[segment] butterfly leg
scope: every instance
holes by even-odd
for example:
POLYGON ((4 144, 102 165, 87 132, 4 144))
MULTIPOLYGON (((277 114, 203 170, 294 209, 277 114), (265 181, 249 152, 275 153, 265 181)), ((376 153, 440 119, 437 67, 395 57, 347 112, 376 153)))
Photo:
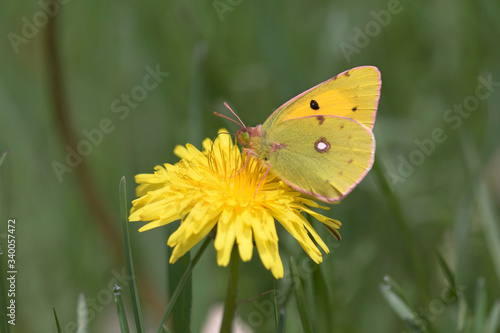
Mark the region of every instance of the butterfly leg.
POLYGON ((267 176, 267 174, 268 174, 271 167, 272 166, 268 165, 268 168, 265 173, 258 185, 256 190, 254 194, 254 198, 255 198, 259 189, 262 185, 267 176))
POLYGON ((235 175, 231 176, 231 178, 234 177, 238 176, 247 165, 249 160, 251 157, 251 155, 255 155, 254 154, 252 150, 248 148, 244 148, 243 151, 243 153, 247 153, 247 154, 244 165, 239 170, 235 175))

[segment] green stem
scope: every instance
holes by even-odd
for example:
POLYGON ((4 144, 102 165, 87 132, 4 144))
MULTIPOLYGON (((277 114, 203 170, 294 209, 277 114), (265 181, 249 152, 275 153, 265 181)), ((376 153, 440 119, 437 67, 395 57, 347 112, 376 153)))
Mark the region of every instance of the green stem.
POLYGON ((126 313, 125 309, 121 292, 121 289, 116 283, 113 289, 114 297, 117 308, 118 317, 120 326, 120 332, 123 333, 128 333, 130 332, 126 315, 126 313))
POLYGON ((275 324, 278 329, 279 326, 279 318, 280 314, 279 313, 276 292, 277 291, 276 286, 276 280, 273 276, 272 280, 273 284, 273 296, 274 310, 275 320, 275 324))
POLYGON ((295 296, 297 304, 297 307, 301 322, 304 333, 313 333, 311 319, 308 310, 309 308, 306 303, 306 299, 303 286, 298 267, 294 258, 290 255, 290 270, 292 281, 292 286, 295 296))
POLYGON ((162 320, 159 328, 157 333, 165 332, 166 324, 173 310, 175 304, 184 286, 189 279, 191 275, 194 268, 211 241, 211 237, 207 236, 198 251, 193 258, 187 268, 181 279, 177 288, 174 292, 170 299, 166 312, 162 320))
MULTIPOLYGON (((55 307, 53 306, 52 305, 53 311, 53 312, 56 324, 57 332, 58 333, 62 333, 62 329, 61 329, 60 325, 56 311, 55 307)), ((6 330, 4 332, 8 333, 10 331, 6 330)))
POLYGON ((220 333, 230 333, 231 331, 232 324, 236 311, 236 305, 237 289, 239 270, 239 260, 240 262, 237 246, 234 246, 232 252, 230 262, 230 267, 228 283, 227 292, 224 308, 224 313, 221 326, 220 333))
POLYGON ((133 310, 137 332, 141 333, 145 332, 142 313, 139 298, 135 274, 133 261, 130 244, 129 230, 128 211, 126 189, 126 181, 125 177, 122 177, 119 186, 120 203, 122 226, 122 232, 127 272, 130 282, 129 286, 131 297, 133 310))

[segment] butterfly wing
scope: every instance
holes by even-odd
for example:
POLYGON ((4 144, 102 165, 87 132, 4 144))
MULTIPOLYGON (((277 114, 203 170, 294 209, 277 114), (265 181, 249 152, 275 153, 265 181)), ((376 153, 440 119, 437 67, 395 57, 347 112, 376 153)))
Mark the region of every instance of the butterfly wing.
POLYGON ((354 120, 349 118, 333 116, 313 116, 286 120, 280 123, 263 133, 261 145, 255 149, 260 158, 264 159, 270 164, 272 172, 289 185, 299 191, 310 195, 325 202, 334 202, 340 200, 354 188, 366 174, 373 165, 375 141, 370 129, 354 120))
POLYGON ((312 88, 297 96, 283 105, 274 112, 263 125, 265 130, 282 122, 291 119, 316 115, 323 115, 347 117, 353 119, 371 129, 373 129, 380 94, 381 82, 381 76, 379 71, 376 67, 370 66, 364 66, 351 69, 340 74, 312 88))

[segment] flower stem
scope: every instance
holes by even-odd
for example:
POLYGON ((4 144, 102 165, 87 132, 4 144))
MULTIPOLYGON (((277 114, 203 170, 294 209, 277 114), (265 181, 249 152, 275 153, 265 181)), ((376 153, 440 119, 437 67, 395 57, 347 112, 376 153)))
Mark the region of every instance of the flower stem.
POLYGON ((232 324, 236 311, 236 305, 237 289, 239 270, 239 260, 240 262, 237 246, 233 246, 230 262, 228 285, 227 289, 227 293, 224 308, 224 312, 220 332, 223 333, 230 333, 232 324))

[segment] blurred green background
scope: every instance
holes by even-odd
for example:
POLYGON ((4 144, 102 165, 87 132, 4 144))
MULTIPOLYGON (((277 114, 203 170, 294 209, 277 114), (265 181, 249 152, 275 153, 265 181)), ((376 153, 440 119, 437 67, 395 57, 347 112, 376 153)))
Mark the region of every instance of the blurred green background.
MULTIPOLYGON (((235 133, 237 126, 213 115, 213 110, 228 114, 222 103, 226 100, 248 126, 262 123, 274 109, 299 93, 347 69, 364 65, 376 65, 382 73, 382 92, 375 129, 377 164, 363 182, 339 205, 333 205, 329 215, 343 222, 341 243, 334 242, 319 222, 316 226, 333 251, 318 268, 311 268, 298 243, 279 227, 281 256, 288 272, 288 255, 294 254, 302 270, 313 320, 319 328, 326 312, 330 332, 403 332, 408 326, 391 307, 379 288, 386 274, 399 283, 413 309, 426 319, 429 332, 456 332, 461 319, 471 333, 491 311, 500 297, 499 209, 500 205, 500 3, 494 0, 421 2, 417 1, 252 1, 228 0, 196 2, 180 1, 72 1, 45 9, 54 14, 55 28, 52 35, 42 1, 0 1, 0 125, 0 153, 10 150, 0 168, 1 196, 0 242, 6 249, 8 218, 16 218, 17 262, 17 323, 14 332, 56 332, 51 306, 56 306, 62 326, 76 319, 76 303, 80 293, 96 301, 89 328, 93 332, 119 332, 116 309, 106 290, 124 268, 119 217, 118 185, 122 176, 126 176, 129 202, 135 198, 134 174, 152 172, 155 164, 175 163, 174 146, 189 142, 200 148, 203 138, 213 138, 222 126, 235 133), (461 291, 458 302, 442 299, 450 284, 438 260, 439 252, 447 262, 461 291), (64 167, 69 149, 78 144, 89 152, 76 167, 64 167), (327 282, 318 296, 313 280, 320 271, 327 282), (60 70, 62 87, 53 87, 54 61, 60 70), (326 294, 330 306, 326 310, 318 299, 326 294), (56 113, 56 101, 63 102, 64 115, 56 113), (85 133, 94 133, 92 145, 80 143, 89 140, 85 133), (154 71, 161 73, 156 81, 146 78, 154 71)), ((143 223, 130 224, 132 246, 146 326, 155 331, 167 304, 167 238, 172 229, 157 229, 141 234, 135 232, 143 223)), ((228 269, 217 266, 212 244, 193 273, 192 332, 199 332, 213 305, 224 301, 228 269)), ((272 279, 255 252, 252 262, 241 264, 238 300, 250 299, 273 288, 272 279)), ((269 294, 240 305, 237 314, 255 332, 274 332, 274 316, 268 312, 269 294)), ((287 332, 302 332, 294 296, 285 303, 287 332)), ((289 290, 289 277, 276 284, 284 291, 289 290)))

